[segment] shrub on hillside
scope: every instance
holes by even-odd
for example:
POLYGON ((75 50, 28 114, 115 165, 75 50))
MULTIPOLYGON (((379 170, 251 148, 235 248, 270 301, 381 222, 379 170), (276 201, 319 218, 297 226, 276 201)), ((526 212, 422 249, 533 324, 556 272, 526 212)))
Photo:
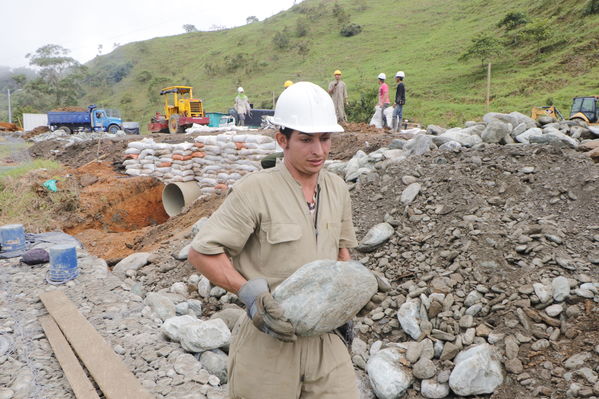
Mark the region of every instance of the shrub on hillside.
POLYGON ((486 34, 480 34, 472 39, 472 43, 459 58, 459 61, 465 61, 471 58, 475 58, 480 60, 482 65, 489 62, 500 53, 502 46, 500 41, 493 36, 486 34))
POLYGON ((338 23, 341 25, 345 25, 349 23, 350 17, 350 16, 345 10, 339 3, 335 2, 332 9, 332 15, 336 18, 338 23))
POLYGON ((288 36, 286 32, 284 31, 278 31, 280 32, 276 32, 273 38, 273 44, 276 48, 280 50, 287 49, 289 46, 290 41, 288 36))
POLYGON ((529 18, 525 13, 521 12, 508 12, 504 17, 497 25, 498 28, 504 27, 508 30, 512 30, 520 26, 525 25, 530 22, 529 18))
POLYGON ((588 0, 587 4, 583 10, 583 15, 587 16, 590 15, 599 14, 599 0, 588 0))
POLYGON ((366 88, 359 91, 359 97, 355 100, 350 100, 345 108, 349 123, 350 122, 359 122, 368 123, 370 120, 374 112, 374 107, 377 102, 378 89, 374 87, 375 88, 366 88))
POLYGON ((345 37, 349 37, 354 36, 358 34, 362 31, 362 27, 359 25, 354 23, 350 23, 343 26, 340 31, 340 34, 345 37))
POLYGON ((299 42, 298 40, 297 46, 296 46, 298 54, 302 56, 306 56, 309 53, 310 49, 310 45, 309 41, 305 40, 300 40, 299 42))
POLYGON ((308 33, 308 22, 306 18, 300 18, 297 20, 296 27, 296 33, 297 37, 303 37, 307 35, 308 33))
POLYGON ((144 70, 137 74, 136 78, 135 78, 137 82, 142 83, 148 82, 152 77, 152 75, 149 71, 145 70, 144 70))

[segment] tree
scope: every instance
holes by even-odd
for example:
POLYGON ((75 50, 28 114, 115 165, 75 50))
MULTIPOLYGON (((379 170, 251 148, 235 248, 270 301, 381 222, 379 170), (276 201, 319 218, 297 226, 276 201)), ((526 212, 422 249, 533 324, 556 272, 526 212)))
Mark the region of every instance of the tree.
POLYGON ((502 28, 500 27, 505 27, 508 31, 516 28, 522 25, 524 25, 530 22, 529 17, 525 13, 521 12, 508 12, 501 21, 498 22, 497 27, 502 28))
POLYGON ((246 18, 246 24, 254 23, 255 22, 259 22, 259 19, 255 16, 250 16, 246 18))
POLYGON ((482 67, 500 53, 502 46, 500 41, 494 37, 488 34, 480 34, 472 39, 472 43, 466 51, 459 59, 461 61, 466 61, 471 58, 476 58, 480 60, 482 67))
POLYGON ((273 38, 273 43, 276 48, 280 50, 282 50, 288 48, 290 43, 286 30, 276 32, 273 38))
POLYGON ((103 50, 103 46, 104 45, 100 44, 98 46, 98 55, 101 55, 103 50))
POLYGON ((588 0, 588 1, 583 11, 583 15, 586 16, 597 14, 599 14, 599 0, 588 0))
POLYGON ((195 25, 189 24, 185 24, 184 23, 183 28, 186 33, 196 32, 198 31, 195 25))
POLYGON ((29 82, 29 88, 40 93, 53 97, 52 106, 68 105, 73 102, 82 95, 82 91, 80 83, 87 70, 74 59, 68 56, 69 50, 54 44, 48 44, 37 49, 35 53, 26 55, 29 60, 30 65, 40 68, 38 78, 29 82))

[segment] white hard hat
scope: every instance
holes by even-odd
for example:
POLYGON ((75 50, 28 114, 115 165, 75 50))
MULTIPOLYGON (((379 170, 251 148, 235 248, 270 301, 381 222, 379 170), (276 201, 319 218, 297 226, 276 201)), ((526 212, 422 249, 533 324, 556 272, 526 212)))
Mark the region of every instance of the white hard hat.
POLYGON ((386 79, 386 75, 385 73, 381 73, 378 75, 378 79, 386 80, 384 79, 386 79))
POLYGON ((237 91, 240 93, 245 91, 244 90, 243 87, 238 87, 237 91))
POLYGON ((331 97, 326 91, 316 84, 309 82, 298 82, 284 90, 277 100, 274 117, 268 119, 275 125, 299 131, 305 133, 318 133, 341 132, 345 131, 337 122, 334 105, 331 97))
POLYGON ((395 76, 396 78, 398 77, 405 78, 405 73, 402 71, 398 71, 395 76))

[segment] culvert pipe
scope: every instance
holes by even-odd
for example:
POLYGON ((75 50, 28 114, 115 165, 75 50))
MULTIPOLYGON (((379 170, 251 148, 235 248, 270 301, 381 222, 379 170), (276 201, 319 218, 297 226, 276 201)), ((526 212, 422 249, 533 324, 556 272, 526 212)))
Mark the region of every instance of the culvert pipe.
POLYGON ((200 196, 201 192, 200 188, 196 181, 191 182, 176 182, 167 184, 164 188, 162 194, 162 198, 163 206, 167 214, 171 217, 178 215, 184 207, 189 205, 200 196))

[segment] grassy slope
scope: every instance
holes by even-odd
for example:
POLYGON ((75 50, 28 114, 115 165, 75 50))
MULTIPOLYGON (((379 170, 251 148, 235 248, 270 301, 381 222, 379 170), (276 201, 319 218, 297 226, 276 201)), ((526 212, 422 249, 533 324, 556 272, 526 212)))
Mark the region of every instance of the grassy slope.
POLYGON ((376 77, 380 71, 391 77, 398 69, 405 70, 409 101, 403 117, 422 122, 449 125, 480 117, 485 111, 484 101, 486 71, 477 59, 464 63, 456 61, 479 32, 502 32, 494 26, 509 11, 526 11, 530 16, 550 19, 557 38, 566 40, 562 46, 540 56, 536 54, 536 43, 509 50, 494 64, 491 110, 500 112, 519 111, 527 113, 532 105, 543 105, 550 97, 562 111, 568 111, 572 96, 599 94, 599 60, 597 54, 599 39, 599 15, 581 18, 581 10, 586 2, 575 0, 554 1, 550 0, 420 0, 338 1, 351 15, 351 21, 363 25, 363 33, 350 38, 340 37, 338 25, 331 12, 332 1, 306 0, 299 5, 264 21, 225 31, 192 33, 128 44, 107 55, 95 59, 88 64, 92 73, 107 65, 131 61, 135 65, 126 78, 110 88, 90 89, 86 101, 120 108, 126 118, 146 123, 154 111, 160 110, 159 87, 174 84, 192 84, 196 95, 204 100, 207 111, 225 111, 232 103, 237 85, 243 85, 252 102, 257 106, 268 103, 274 93, 278 96, 285 80, 309 80, 326 87, 333 69, 342 69, 352 99, 356 98, 360 89, 377 86, 376 77), (242 68, 234 72, 224 72, 224 57, 246 52, 257 62, 266 63, 258 70, 247 74, 242 68), (306 17, 298 10, 302 7, 312 7, 323 15, 309 22, 309 34, 303 38, 294 37, 297 18, 306 17), (286 26, 290 30, 291 50, 275 50, 271 37, 286 26), (149 90, 150 82, 141 83, 135 79, 145 70, 164 80, 149 90), (297 43, 307 40, 310 51, 306 56, 298 55, 297 43), (205 63, 214 64, 221 72, 211 76, 205 70, 205 63), (132 101, 126 105, 121 103, 122 96, 131 96, 132 101))

